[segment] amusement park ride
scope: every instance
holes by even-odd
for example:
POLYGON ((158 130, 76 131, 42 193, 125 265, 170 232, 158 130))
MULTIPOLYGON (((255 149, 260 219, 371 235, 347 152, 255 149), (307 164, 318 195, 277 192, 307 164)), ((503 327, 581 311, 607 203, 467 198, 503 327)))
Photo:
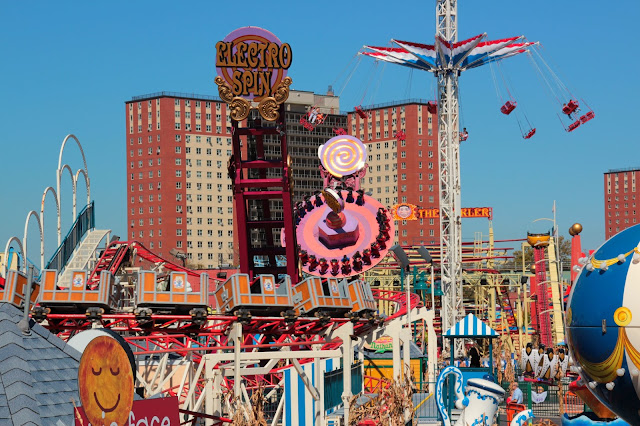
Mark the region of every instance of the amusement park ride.
MULTIPOLYGON (((357 275, 380 262, 388 250, 387 241, 394 230, 387 211, 368 196, 349 197, 353 189, 346 182, 365 165, 358 160, 351 166, 344 164, 343 150, 357 150, 363 148, 348 137, 325 159, 327 166, 336 167, 317 205, 305 213, 293 208, 299 241, 304 241, 309 256, 305 259, 299 247, 299 266, 309 271, 306 278, 294 285, 299 275, 237 273, 224 280, 179 265, 157 256, 137 241, 121 241, 100 230, 86 229, 80 245, 60 270, 50 261, 38 277, 21 262, 21 271, 8 268, 0 294, 0 300, 20 307, 31 299, 31 316, 63 339, 68 339, 85 329, 103 328, 117 332, 131 345, 139 367, 138 384, 146 396, 162 393, 178 396, 184 413, 197 417, 222 420, 222 412, 228 412, 229 395, 241 396, 259 386, 271 391, 282 386, 282 369, 328 358, 340 358, 347 368, 352 362, 354 347, 370 342, 383 330, 396 330, 393 337, 408 342, 412 337, 399 326, 404 323, 409 301, 415 319, 432 324, 433 314, 426 312, 416 294, 407 300, 403 292, 373 289, 357 275), (304 234, 320 223, 345 222, 357 220, 355 231, 342 234, 330 227, 324 228, 324 239, 313 242, 304 234), (331 265, 339 261, 339 268, 312 267, 312 256, 327 256, 331 265), (102 235, 89 256, 83 256, 92 233, 102 235), (383 318, 377 314, 379 301, 386 301, 391 307, 389 317, 383 318), (314 214, 324 218, 312 223, 299 218, 314 214), (284 367, 279 360, 289 360, 284 367), (184 372, 180 378, 177 368, 184 372), (82 267, 68 268, 83 263, 82 267)), ((345 408, 348 413, 351 386, 349 374, 345 374, 345 408)), ((9 243, 17 243, 19 258, 26 259, 21 240, 14 238, 9 243)), ((400 370, 400 344, 398 340, 396 369, 400 370)), ((309 382, 308 390, 317 396, 316 388, 309 382)), ((318 418, 324 417, 318 404, 318 418)))
MULTIPOLYGON (((65 340, 89 328, 108 328, 120 334, 132 347, 138 362, 137 383, 146 397, 160 393, 178 395, 183 414, 219 422, 242 401, 249 403, 246 391, 265 386, 270 393, 282 386, 284 369, 294 368, 314 400, 314 419, 321 422, 325 415, 318 387, 325 359, 340 359, 345 372, 350 371, 355 349, 385 333, 393 337, 393 375, 397 378, 408 364, 410 343, 421 322, 423 343, 429 354, 428 379, 434 382, 436 361, 435 308, 441 305, 442 331, 450 328, 464 316, 462 263, 501 257, 491 241, 488 254, 463 249, 461 238, 460 173, 460 142, 469 138, 465 127, 460 132, 458 81, 460 72, 529 51, 535 43, 521 41, 522 37, 483 42, 484 34, 458 43, 456 0, 437 0, 435 46, 396 40, 397 48, 369 47, 366 56, 434 73, 438 82, 438 102, 427 105, 430 112, 438 112, 441 243, 439 249, 441 294, 435 302, 436 282, 433 273, 430 280, 431 302, 415 294, 384 287, 371 289, 372 269, 383 262, 393 243, 394 223, 392 213, 360 187, 367 169, 365 144, 341 130, 318 149, 324 187, 295 205, 292 199, 292 165, 288 154, 285 106, 292 80, 286 75, 291 53, 272 33, 253 27, 229 34, 224 43, 269 42, 269 49, 280 49, 280 62, 273 60, 272 87, 252 88, 247 100, 229 82, 227 69, 238 67, 218 62, 217 84, 220 98, 231 106, 233 153, 227 167, 233 190, 240 270, 224 280, 161 258, 137 241, 122 241, 105 230, 95 230, 86 163, 75 175, 60 161, 67 141, 73 139, 81 150, 80 142, 72 134, 63 141, 57 173, 57 191, 50 187, 44 191, 41 213, 28 212, 24 239, 10 238, 4 253, 18 252, 23 267, 12 269, 12 261, 5 259, 5 281, 0 292, 0 300, 31 309, 31 317, 65 340), (76 182, 82 174, 87 184, 87 204, 63 241, 60 230, 60 181, 66 169, 73 178, 75 219, 76 182), (44 199, 50 191, 57 201, 59 250, 49 263, 44 262, 44 199), (42 242, 39 274, 27 267, 27 228, 32 215, 38 224, 42 242), (265 138, 279 139, 278 159, 266 159, 265 138), (301 365, 313 362, 315 379, 307 378, 301 365), (273 212, 273 204, 282 206, 282 216, 273 212), (248 117, 255 108, 260 116, 248 117), (401 366, 401 341, 404 361, 401 366)), ((535 279, 539 287, 537 305, 541 343, 549 345, 561 338, 557 327, 562 314, 552 310, 555 321, 550 320, 545 258, 553 263, 548 236, 528 236, 535 253, 535 279)), ((510 280, 501 276, 501 283, 492 283, 489 299, 501 306, 502 320, 516 347, 528 341, 521 337, 527 312, 515 311, 508 290, 510 280)), ((568 132, 594 118, 592 110, 579 116, 579 103, 571 98, 561 112, 573 120, 568 132)), ((343 374, 344 418, 348 419, 352 394, 350 374, 343 374)), ((302 123, 310 131, 326 118, 312 108, 302 123)), ((518 103, 510 98, 500 109, 507 116, 515 110, 518 103)), ((532 127, 522 137, 529 139, 537 131, 532 127)), ((407 136, 400 130, 393 136, 400 141, 407 136)), ((361 116, 368 114, 359 106, 354 111, 361 116)), ((489 273, 494 263, 482 266, 489 273)))
MULTIPOLYGON (((362 54, 383 61, 433 73, 438 82, 437 105, 431 106, 438 111, 440 198, 440 232, 441 270, 443 289, 444 327, 449 328, 463 317, 462 299, 462 275, 460 183, 460 143, 468 138, 467 130, 460 131, 459 120, 459 97, 458 80, 461 72, 485 65, 499 64, 502 60, 523 53, 531 53, 538 43, 525 41, 523 36, 491 41, 484 41, 486 34, 481 34, 466 40, 458 42, 457 0, 437 0, 436 5, 436 37, 433 45, 397 40, 391 40, 397 47, 366 46, 362 54)), ((545 75, 534 61, 542 77, 556 100, 562 103, 562 115, 574 121, 565 129, 570 132, 596 116, 592 110, 579 116, 579 103, 551 70, 545 75)), ((508 115, 516 108, 517 102, 510 98, 501 108, 502 113, 508 115)), ((523 139, 530 139, 537 132, 534 127, 523 132, 523 139)), ((366 114, 360 106, 356 113, 366 114)), ((455 352, 460 353, 462 347, 457 347, 455 352)))

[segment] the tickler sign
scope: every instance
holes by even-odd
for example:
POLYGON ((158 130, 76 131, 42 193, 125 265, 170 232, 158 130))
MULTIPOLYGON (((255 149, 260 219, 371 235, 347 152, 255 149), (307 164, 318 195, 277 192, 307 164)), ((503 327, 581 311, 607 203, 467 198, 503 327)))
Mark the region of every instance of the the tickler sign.
MULTIPOLYGON (((416 220, 424 218, 435 218, 439 217, 439 209, 436 208, 424 209, 412 204, 407 203, 403 203, 394 206, 390 209, 394 220, 416 220)), ((492 219, 492 207, 473 207, 471 208, 461 208, 461 218, 485 218, 492 219)))

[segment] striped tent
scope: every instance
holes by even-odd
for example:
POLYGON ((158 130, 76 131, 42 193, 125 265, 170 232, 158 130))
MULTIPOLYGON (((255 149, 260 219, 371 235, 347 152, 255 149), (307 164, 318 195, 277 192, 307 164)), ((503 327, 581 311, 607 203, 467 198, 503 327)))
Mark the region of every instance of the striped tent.
MULTIPOLYGON (((294 367, 283 369, 284 389, 284 397, 285 399, 282 418, 284 426, 298 426, 305 425, 312 426, 316 424, 315 417, 316 402, 306 388, 302 380, 294 367)), ((313 385, 318 387, 318 378, 315 377, 315 361, 301 365, 302 369, 313 385)), ((323 372, 329 372, 334 370, 340 368, 340 358, 331 358, 320 360, 323 372)), ((325 380, 323 376, 320 380, 325 380)))
POLYGON ((472 314, 468 314, 467 316, 447 331, 445 332, 443 336, 448 338, 461 337, 477 338, 486 337, 491 338, 499 336, 497 332, 491 328, 472 314))

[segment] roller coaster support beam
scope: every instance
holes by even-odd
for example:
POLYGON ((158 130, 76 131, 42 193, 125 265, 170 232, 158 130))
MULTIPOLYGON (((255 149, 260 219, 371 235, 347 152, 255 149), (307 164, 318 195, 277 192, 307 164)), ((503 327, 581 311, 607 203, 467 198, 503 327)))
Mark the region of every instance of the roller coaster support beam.
POLYGON ((235 322, 232 327, 231 336, 229 336, 233 339, 234 349, 233 357, 234 363, 234 394, 235 398, 240 398, 241 392, 241 370, 240 365, 241 351, 241 347, 243 339, 242 328, 242 322, 235 322))
POLYGON ((353 344, 352 340, 353 330, 353 323, 350 322, 345 324, 337 330, 335 334, 342 339, 343 344, 342 345, 343 371, 343 388, 342 399, 344 406, 344 425, 349 424, 350 401, 352 397, 351 386, 351 372, 353 356, 353 344))
MULTIPOLYGON (((324 380, 319 379, 321 378, 323 373, 323 369, 319 358, 315 358, 314 361, 315 374, 317 386, 317 390, 320 395, 324 396, 324 380)), ((325 425, 325 418, 324 397, 321 398, 319 398, 315 405, 316 409, 315 416, 315 425, 325 425)), ((313 350, 317 351, 322 349, 322 345, 317 344, 312 346, 313 350)))
MULTIPOLYGON (((399 380, 402 376, 403 372, 410 366, 410 345, 412 338, 411 328, 407 328, 407 319, 405 314, 394 319, 385 325, 379 334, 388 335, 392 336, 393 342, 393 375, 394 379, 399 380), (401 342, 404 346, 401 360, 400 346, 401 342)), ((436 376, 436 369, 437 351, 436 336, 433 325, 435 314, 435 310, 429 310, 424 307, 419 308, 415 308, 411 310, 411 317, 413 321, 425 321, 428 335, 427 342, 428 366, 428 377, 430 382, 435 382, 436 376)))

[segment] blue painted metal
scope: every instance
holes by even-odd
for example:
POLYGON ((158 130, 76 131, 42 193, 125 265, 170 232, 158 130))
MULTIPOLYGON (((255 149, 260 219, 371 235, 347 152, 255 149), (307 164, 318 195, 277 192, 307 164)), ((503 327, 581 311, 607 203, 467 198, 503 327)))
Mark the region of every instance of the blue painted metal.
POLYGON ((54 269, 60 272, 65 266, 68 261, 71 257, 75 249, 87 232, 95 227, 95 219, 94 201, 84 207, 78 215, 71 228, 52 257, 45 266, 45 269, 54 269))

